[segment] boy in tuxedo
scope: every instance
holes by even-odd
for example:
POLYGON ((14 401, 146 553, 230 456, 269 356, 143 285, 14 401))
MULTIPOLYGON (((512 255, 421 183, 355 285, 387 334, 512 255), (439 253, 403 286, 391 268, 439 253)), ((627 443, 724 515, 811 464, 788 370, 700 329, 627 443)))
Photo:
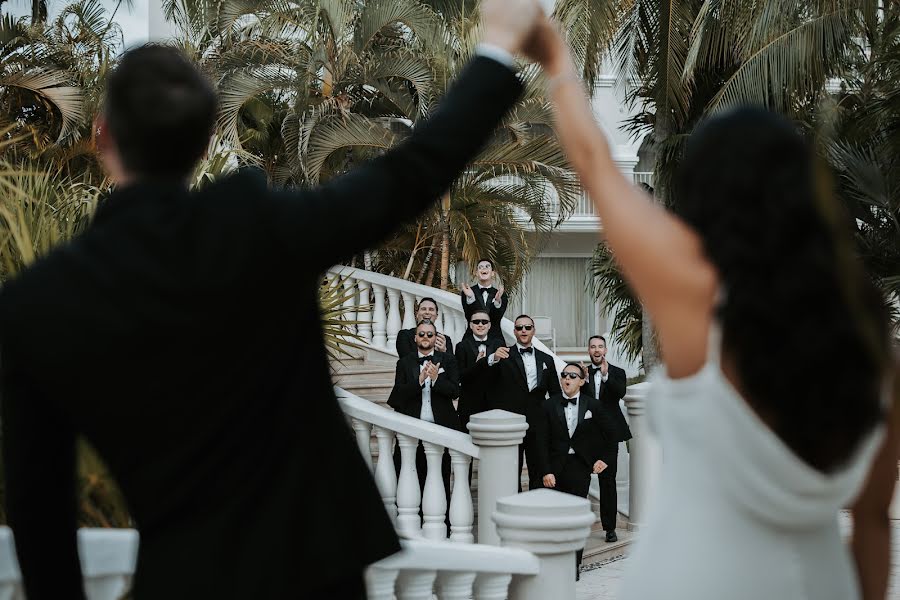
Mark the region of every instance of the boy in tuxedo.
POLYGON ((542 488, 541 477, 545 472, 543 462, 544 453, 540 449, 540 440, 545 421, 541 414, 541 406, 546 396, 561 391, 553 358, 533 347, 534 323, 529 315, 521 315, 514 321, 515 344, 509 347, 501 346, 488 356, 487 361, 476 363, 476 372, 487 369, 488 386, 487 409, 502 409, 524 415, 529 426, 523 442, 519 447, 519 473, 521 473, 523 454, 527 460, 529 475, 529 489, 542 488))
POLYGON ((617 536, 615 532, 617 511, 616 473, 619 443, 630 439, 632 435, 620 407, 620 401, 626 393, 626 374, 624 370, 606 361, 607 347, 605 337, 595 334, 589 340, 588 351, 591 361, 588 371, 585 391, 600 402, 609 421, 609 435, 605 443, 604 455, 608 457, 607 468, 598 477, 601 521, 606 534, 606 542, 617 542, 617 536))
MULTIPOLYGON (((462 284, 461 299, 465 317, 470 320, 473 313, 478 310, 487 312, 491 323, 489 338, 496 340, 501 346, 505 343, 500 324, 508 305, 508 296, 501 286, 495 287, 494 283, 495 273, 492 263, 489 259, 480 259, 477 264, 475 274, 477 281, 474 287, 467 284, 462 284)), ((463 337, 472 337, 471 329, 463 337)))
MULTIPOLYGON (((400 358, 408 354, 415 352, 417 346, 416 342, 415 327, 399 331, 396 340, 395 345, 397 353, 400 358)), ((436 324, 439 311, 438 303, 433 298, 425 297, 419 301, 416 312, 416 324, 426 320, 436 324)), ((436 351, 452 353, 454 348, 452 339, 442 333, 438 333, 434 339, 434 347, 436 351)))
MULTIPOLYGON (((387 402, 397 412, 452 429, 461 430, 460 421, 452 401, 459 397, 459 383, 454 357, 450 354, 435 350, 434 346, 437 332, 433 322, 423 321, 416 326, 417 351, 401 358, 397 361, 394 386, 387 402)), ((416 468, 423 493, 427 472, 427 464, 423 445, 420 440, 416 454, 416 468)), ((450 499, 450 453, 445 449, 442 461, 442 475, 448 506, 450 499)), ((399 473, 401 459, 398 444, 395 448, 394 457, 395 467, 399 473)))
MULTIPOLYGON (((592 473, 602 473, 606 468, 605 442, 609 436, 609 422, 599 401, 582 391, 585 381, 585 375, 581 365, 568 362, 561 374, 561 392, 553 394, 541 404, 545 426, 542 430, 542 449, 546 471, 543 477, 544 487, 587 498, 592 473)), ((580 576, 580 567, 583 549, 576 553, 576 581, 580 576)))
POLYGON ((457 344, 455 357, 460 376, 461 387, 458 408, 459 418, 464 432, 471 415, 486 410, 487 404, 487 383, 485 370, 476 368, 476 364, 481 361, 486 361, 488 356, 496 351, 499 345, 495 340, 490 339, 489 334, 491 327, 488 312, 480 310, 475 310, 469 320, 469 328, 472 335, 464 338, 457 344))

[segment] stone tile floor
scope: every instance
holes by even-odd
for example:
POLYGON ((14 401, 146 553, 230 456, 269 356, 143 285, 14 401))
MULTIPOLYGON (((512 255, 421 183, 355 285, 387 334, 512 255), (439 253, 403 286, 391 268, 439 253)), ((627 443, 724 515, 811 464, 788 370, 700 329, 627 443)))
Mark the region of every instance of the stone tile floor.
MULTIPOLYGON (((619 587, 628 560, 627 555, 584 565, 580 580, 576 585, 576 600, 616 600, 619 587)), ((890 588, 888 594, 888 600, 900 600, 900 520, 892 520, 892 547, 891 568, 892 572, 890 588)), ((850 519, 848 513, 841 513, 841 526, 843 531, 848 532, 850 528, 850 519)))

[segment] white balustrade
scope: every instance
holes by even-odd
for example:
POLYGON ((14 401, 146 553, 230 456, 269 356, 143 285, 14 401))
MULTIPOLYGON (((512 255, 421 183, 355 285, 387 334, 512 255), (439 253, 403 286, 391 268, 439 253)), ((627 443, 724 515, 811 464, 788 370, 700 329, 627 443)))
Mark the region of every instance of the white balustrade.
POLYGON ((394 432, 382 426, 375 426, 375 434, 377 439, 379 453, 375 471, 375 479, 386 509, 392 521, 396 524, 397 513, 396 496, 398 481, 393 458, 394 432))
POLYGON ((479 448, 478 495, 478 541, 482 544, 499 545, 500 539, 494 524, 489 517, 493 512, 498 499, 515 493, 519 490, 518 457, 518 446, 524 438, 528 426, 523 415, 496 409, 472 415, 468 424, 472 440, 479 448))
POLYGON ((398 433, 397 440, 401 456, 401 468, 397 488, 397 529, 403 535, 409 537, 415 537, 421 534, 421 524, 419 514, 421 495, 416 463, 416 453, 418 445, 418 438, 398 433))
POLYGON ((440 541, 402 539, 403 551, 369 566, 366 576, 367 590, 370 600, 389 600, 395 593, 398 600, 432 600, 434 593, 439 600, 504 600, 515 597, 508 595, 510 582, 516 577, 533 578, 539 574, 539 558, 524 550, 476 544, 456 544, 440 541))
POLYGON ((445 447, 431 442, 423 441, 424 451, 427 464, 427 471, 422 502, 422 510, 423 516, 422 533, 425 538, 435 540, 442 540, 447 539, 446 519, 448 506, 443 480, 442 463, 445 447))
POLYGON ((357 333, 357 325, 352 322, 357 320, 357 316, 356 303, 358 295, 356 292, 356 281, 351 278, 345 277, 342 282, 345 298, 343 305, 345 310, 344 317, 349 322, 345 327, 352 333, 357 333))
POLYGON ((633 436, 629 443, 629 530, 637 530, 641 525, 646 515, 647 500, 651 498, 662 467, 662 453, 658 442, 650 430, 646 415, 646 398, 652 384, 644 382, 629 386, 624 400, 629 419, 629 426, 633 436))
POLYGON ((388 310, 386 326, 387 334, 387 347, 395 347, 396 339, 401 327, 400 298, 400 291, 395 288, 387 287, 388 305, 388 310))
MULTIPOLYGON (((355 280, 358 288, 359 288, 359 301, 358 305, 361 307, 366 306, 370 306, 370 284, 366 281, 361 279, 359 280, 355 280)), ((361 322, 357 328, 358 335, 363 338, 364 341, 371 342, 372 340, 372 326, 368 319, 360 319, 361 322)))
POLYGON ((471 462, 471 457, 454 449, 450 449, 451 465, 454 481, 449 510, 451 528, 450 541, 462 543, 470 543, 474 542, 473 526, 474 520, 473 502, 468 481, 469 466, 471 462))
POLYGON ((376 348, 387 349, 387 337, 386 324, 387 318, 385 312, 385 286, 378 284, 372 284, 373 306, 371 314, 372 326, 372 343, 376 348))
POLYGON ((584 547, 594 521, 594 517, 587 499, 548 489, 540 489, 499 499, 493 517, 503 546, 516 548, 532 552, 540 562, 540 576, 514 578, 511 584, 509 596, 516 600, 546 600, 552 598, 575 599, 575 561, 576 551, 584 547))
POLYGON ((363 457, 370 469, 374 468, 373 467, 371 452, 371 430, 372 426, 368 423, 359 419, 351 419, 352 428, 356 435, 357 442, 363 457))
POLYGON ((413 293, 406 291, 401 291, 401 295, 403 302, 403 314, 402 329, 410 329, 416 326, 416 318, 415 314, 416 310, 416 303, 413 293))

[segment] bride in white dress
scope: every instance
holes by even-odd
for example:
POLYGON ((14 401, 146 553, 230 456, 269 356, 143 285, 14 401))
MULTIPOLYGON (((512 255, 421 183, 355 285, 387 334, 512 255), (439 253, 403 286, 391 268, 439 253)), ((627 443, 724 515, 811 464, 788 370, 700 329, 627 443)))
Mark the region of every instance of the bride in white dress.
POLYGON ((655 321, 664 365, 654 376, 653 394, 648 400, 649 419, 664 449, 663 473, 646 527, 640 530, 620 597, 632 600, 883 599, 887 589, 890 535, 888 509, 897 472, 898 424, 885 390, 898 369, 892 362, 886 321, 878 294, 853 255, 852 239, 813 151, 786 120, 761 110, 741 109, 707 121, 691 137, 673 187, 678 216, 659 207, 622 176, 595 121, 566 46, 553 26, 543 19, 526 52, 543 66, 556 110, 558 134, 603 223, 605 235, 627 279, 655 321), (843 544, 838 529, 838 511, 852 506, 854 527, 850 549, 843 544))

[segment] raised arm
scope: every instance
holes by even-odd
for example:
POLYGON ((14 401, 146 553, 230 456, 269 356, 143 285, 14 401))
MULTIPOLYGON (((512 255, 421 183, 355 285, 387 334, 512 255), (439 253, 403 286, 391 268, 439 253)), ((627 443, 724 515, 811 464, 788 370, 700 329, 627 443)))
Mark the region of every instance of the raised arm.
POLYGON ((547 76, 556 116, 556 131, 570 161, 579 176, 602 221, 604 233, 627 279, 653 317, 658 328, 662 350, 671 374, 682 375, 696 371, 704 362, 707 331, 717 283, 714 269, 704 256, 699 237, 682 222, 656 204, 626 179, 613 162, 607 140, 595 121, 591 106, 573 64, 566 44, 553 25, 543 18, 526 52, 541 63, 547 76))

